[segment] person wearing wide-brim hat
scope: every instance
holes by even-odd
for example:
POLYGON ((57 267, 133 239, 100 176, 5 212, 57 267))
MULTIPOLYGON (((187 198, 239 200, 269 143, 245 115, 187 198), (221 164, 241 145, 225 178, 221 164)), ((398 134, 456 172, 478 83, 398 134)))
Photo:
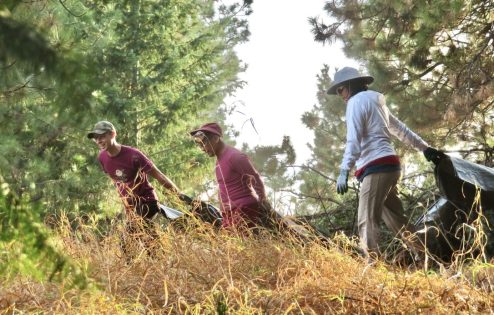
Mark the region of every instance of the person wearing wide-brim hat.
POLYGON ((347 85, 352 81, 361 83, 359 85, 367 85, 371 84, 375 79, 371 76, 365 75, 361 75, 358 70, 350 67, 345 67, 335 73, 334 79, 330 87, 326 93, 336 95, 337 93, 337 89, 345 85, 347 85))
MULTIPOLYGON (((405 143, 424 153, 427 160, 437 163, 445 153, 432 148, 419 136, 412 131, 389 111, 383 94, 368 89, 368 85, 375 81, 372 76, 360 74, 358 70, 350 67, 344 67, 336 72, 332 83, 327 93, 331 95, 339 95, 346 103, 346 117, 347 135, 345 151, 340 168, 340 174, 337 180, 337 192, 342 195, 348 191, 348 176, 351 169, 355 167, 355 175, 361 183, 358 211, 358 228, 361 245, 367 255, 378 254, 379 223, 382 218, 387 226, 397 235, 404 237, 414 232, 413 226, 408 224, 397 189, 397 184, 401 174, 400 160, 395 151, 391 142, 391 134, 405 143)), ((415 240, 408 243, 417 249, 422 246, 415 240)))

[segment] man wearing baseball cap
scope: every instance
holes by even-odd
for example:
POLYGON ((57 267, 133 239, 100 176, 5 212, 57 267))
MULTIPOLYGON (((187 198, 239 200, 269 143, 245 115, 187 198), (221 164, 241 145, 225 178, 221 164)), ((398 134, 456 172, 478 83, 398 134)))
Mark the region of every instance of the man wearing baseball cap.
POLYGON ((259 226, 268 226, 268 213, 269 209, 264 186, 261 177, 252 164, 247 155, 233 147, 225 144, 222 138, 223 134, 221 127, 217 123, 214 122, 205 124, 199 128, 192 131, 190 133, 197 145, 210 157, 216 157, 216 165, 215 172, 217 181, 219 188, 219 194, 223 219, 221 224, 225 228, 253 228, 259 226))
POLYGON ((98 159, 104 172, 111 178, 115 185, 124 204, 127 216, 127 231, 131 234, 141 234, 142 227, 148 227, 151 219, 159 212, 159 205, 157 195, 153 187, 148 180, 148 176, 155 178, 163 187, 175 194, 180 194, 179 190, 176 185, 155 166, 152 161, 145 156, 142 152, 135 148, 119 144, 116 139, 117 133, 115 128, 111 122, 107 121, 101 121, 96 123, 92 131, 87 134, 87 137, 95 142, 100 150, 98 159))
MULTIPOLYGON (((359 195, 358 218, 358 228, 361 245, 367 254, 378 255, 379 222, 382 218, 392 232, 405 238, 414 232, 413 226, 409 225, 397 190, 397 184, 401 174, 400 160, 393 147, 391 140, 391 134, 424 154, 427 160, 437 163, 445 153, 432 148, 420 137, 412 131, 389 111, 383 94, 368 89, 368 85, 374 81, 374 77, 360 74, 358 70, 350 67, 344 67, 335 73, 334 79, 328 91, 329 95, 339 95, 346 103, 346 115, 347 135, 345 151, 340 168, 340 174, 337 180, 337 193, 342 194, 347 193, 348 187, 347 183, 350 170, 356 168, 355 176, 362 183, 359 195)), ((409 244, 416 249, 421 249, 421 245, 413 238, 409 238, 409 244)))

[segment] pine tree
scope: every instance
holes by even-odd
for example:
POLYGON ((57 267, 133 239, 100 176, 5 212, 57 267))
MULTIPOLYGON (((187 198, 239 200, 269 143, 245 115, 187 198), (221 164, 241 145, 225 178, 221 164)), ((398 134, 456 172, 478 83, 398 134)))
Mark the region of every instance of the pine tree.
POLYGON ((108 198, 117 194, 96 161, 97 149, 85 136, 96 121, 107 119, 115 123, 120 143, 138 146, 168 175, 181 187, 198 188, 206 171, 200 164, 211 163, 194 146, 187 132, 208 116, 221 116, 220 106, 224 97, 244 84, 236 77, 243 67, 233 51, 235 45, 246 40, 249 34, 243 15, 250 12, 249 2, 218 5, 215 1, 189 0, 69 1, 40 1, 31 2, 9 1, 0 3, 0 95, 2 102, 0 109, 0 237, 1 261, 10 254, 3 246, 15 241, 19 253, 27 255, 16 270, 35 265, 42 259, 58 273, 77 271, 64 266, 66 260, 46 243, 49 233, 40 223, 49 214, 65 212, 94 213, 98 216, 106 215, 103 210, 119 211, 118 202, 109 206, 108 198))
POLYGON ((346 55, 362 62, 376 79, 374 88, 384 93, 396 114, 419 131, 427 134, 431 144, 438 146, 464 144, 473 159, 491 166, 493 149, 492 113, 494 102, 494 15, 494 3, 490 1, 473 0, 437 1, 392 1, 374 0, 368 1, 340 0, 326 3, 325 10, 334 20, 329 24, 311 18, 316 41, 330 43, 341 39, 346 55))
MULTIPOLYGON (((244 69, 233 51, 234 46, 248 38, 247 23, 239 16, 249 8, 242 4, 215 7, 213 1, 180 0, 170 1, 133 0, 113 3, 72 2, 56 3, 45 1, 19 4, 11 7, 11 19, 25 34, 31 34, 34 41, 18 42, 18 47, 0 52, 5 73, 0 84, 7 106, 2 108, 3 153, 2 178, 18 196, 27 193, 34 199, 43 198, 47 211, 56 208, 76 209, 87 211, 97 209, 108 183, 95 160, 98 151, 85 135, 96 121, 106 119, 112 121, 117 127, 118 138, 121 143, 138 146, 168 175, 181 186, 197 187, 197 176, 205 172, 196 162, 206 161, 199 151, 194 148, 187 132, 208 114, 217 112, 224 97, 243 84, 235 75, 244 69), (22 48, 31 46, 47 52, 47 57, 32 60, 26 57, 22 48)), ((5 41, 16 38, 19 32, 3 33, 5 41)))
MULTIPOLYGON (((325 43, 342 42, 347 56, 360 62, 376 79, 370 88, 384 93, 391 110, 402 120, 420 134, 432 145, 442 148, 450 146, 454 149, 471 148, 464 151, 466 157, 492 166, 493 138, 492 126, 494 100, 493 95, 494 45, 494 21, 492 1, 386 1, 376 0, 364 1, 342 0, 329 2, 323 7, 331 18, 331 24, 314 18, 310 19, 316 40, 325 43)), ((333 77, 326 66, 319 77, 318 105, 304 115, 303 120, 307 127, 314 131, 313 159, 299 175, 302 181, 301 194, 310 197, 306 199, 306 206, 317 213, 307 217, 330 232, 340 229, 351 233, 356 202, 356 195, 348 194, 342 198, 334 194, 334 185, 331 180, 336 177, 345 141, 344 106, 338 98, 324 94, 333 77)), ((406 209, 422 211, 435 197, 430 171, 423 161, 415 158, 416 153, 395 142, 398 152, 404 162, 405 174, 400 186, 401 197, 406 209)), ((332 64, 330 68, 336 70, 347 65, 332 64)), ((417 211, 412 211, 408 214, 415 218, 417 211)))

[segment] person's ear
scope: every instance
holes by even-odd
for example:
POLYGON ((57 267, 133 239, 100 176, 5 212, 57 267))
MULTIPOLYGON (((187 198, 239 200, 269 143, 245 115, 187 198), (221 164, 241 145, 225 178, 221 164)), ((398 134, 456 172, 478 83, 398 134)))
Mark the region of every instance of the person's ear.
POLYGON ((219 143, 220 139, 220 136, 216 135, 214 135, 214 137, 213 141, 215 144, 219 143))

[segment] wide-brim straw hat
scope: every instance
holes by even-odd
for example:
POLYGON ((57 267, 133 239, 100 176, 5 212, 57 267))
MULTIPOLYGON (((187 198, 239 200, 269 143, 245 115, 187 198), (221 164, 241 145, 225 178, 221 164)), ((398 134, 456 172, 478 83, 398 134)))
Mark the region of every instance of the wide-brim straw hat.
POLYGON ((369 84, 373 82, 374 78, 371 76, 362 75, 357 69, 350 67, 345 67, 335 72, 334 79, 330 87, 327 92, 327 94, 336 95, 336 89, 345 83, 350 81, 357 80, 361 80, 365 82, 363 83, 369 84))

